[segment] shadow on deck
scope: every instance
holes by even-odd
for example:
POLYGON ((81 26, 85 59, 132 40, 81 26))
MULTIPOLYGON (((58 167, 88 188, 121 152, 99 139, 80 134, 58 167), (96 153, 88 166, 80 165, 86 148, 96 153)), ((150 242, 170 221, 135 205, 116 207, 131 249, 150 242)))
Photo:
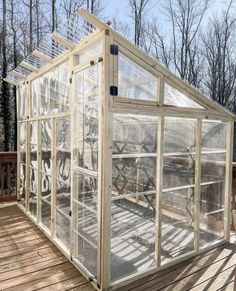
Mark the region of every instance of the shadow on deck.
POLYGON ((50 290, 73 290, 90 291, 95 290, 88 282, 68 260, 21 211, 14 203, 11 204, 0 204, 0 290, 13 291, 50 290))
MULTIPOLYGON (((155 291, 159 290, 172 291, 184 291, 189 290, 194 291, 221 290, 234 291, 234 285, 236 261, 236 244, 232 243, 226 243, 216 248, 190 259, 184 261, 166 269, 145 277, 141 278, 130 284, 117 290, 118 291, 126 291, 130 290, 137 291, 155 291)), ((231 241, 234 242, 235 237, 233 233, 231 241)))

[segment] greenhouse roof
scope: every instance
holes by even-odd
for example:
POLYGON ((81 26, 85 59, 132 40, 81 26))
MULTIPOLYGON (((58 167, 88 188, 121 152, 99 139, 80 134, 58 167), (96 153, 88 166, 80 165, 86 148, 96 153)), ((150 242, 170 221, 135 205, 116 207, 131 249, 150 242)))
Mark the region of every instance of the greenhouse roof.
POLYGON ((161 77, 167 78, 168 82, 165 90, 168 90, 169 96, 173 97, 167 105, 174 106, 176 102, 180 102, 183 109, 191 108, 191 110, 206 109, 211 110, 211 113, 218 112, 230 118, 234 118, 236 116, 217 102, 205 96, 195 87, 186 81, 179 78, 156 60, 137 47, 116 31, 110 26, 93 15, 84 9, 80 9, 78 15, 72 19, 68 20, 66 24, 63 24, 56 29, 52 34, 47 33, 37 48, 30 54, 14 69, 10 71, 4 80, 16 86, 27 80, 40 74, 44 71, 45 72, 61 60, 61 58, 75 49, 77 45, 82 44, 101 31, 111 31, 115 37, 115 41, 119 40, 119 41, 133 56, 142 60, 142 67, 148 66, 150 70, 154 70, 155 74, 159 73, 161 77), (175 85, 182 89, 176 93, 175 91, 175 85), (191 106, 191 104, 195 104, 195 106, 191 106), (186 92, 188 96, 186 99, 186 92))

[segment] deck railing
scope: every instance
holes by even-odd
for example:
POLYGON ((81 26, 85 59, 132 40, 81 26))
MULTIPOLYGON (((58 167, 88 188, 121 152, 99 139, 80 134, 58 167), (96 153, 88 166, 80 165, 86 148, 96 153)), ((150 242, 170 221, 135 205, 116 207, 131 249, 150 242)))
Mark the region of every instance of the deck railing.
POLYGON ((0 202, 11 201, 15 201, 17 198, 16 189, 17 189, 16 185, 17 181, 17 152, 0 152, 0 202))

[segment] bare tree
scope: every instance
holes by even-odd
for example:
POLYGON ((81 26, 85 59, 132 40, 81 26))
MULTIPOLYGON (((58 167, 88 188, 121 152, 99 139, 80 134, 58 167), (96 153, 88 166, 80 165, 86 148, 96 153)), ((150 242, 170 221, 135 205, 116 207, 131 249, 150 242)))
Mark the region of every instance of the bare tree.
MULTIPOLYGON (((145 21, 144 20, 145 14, 147 11, 148 4, 152 1, 150 0, 129 0, 129 4, 131 8, 132 13, 132 17, 134 21, 134 41, 135 45, 140 46, 141 46, 141 39, 144 33, 144 25, 145 21)), ((144 41, 143 44, 145 43, 144 41)))
POLYGON ((7 55, 7 5, 6 0, 2 0, 2 29, 1 38, 2 50, 1 48, 2 56, 2 77, 1 90, 2 108, 2 112, 4 128, 4 139, 5 143, 4 150, 7 151, 10 149, 10 144, 11 122, 11 118, 10 99, 10 91, 9 84, 2 79, 6 78, 7 74, 7 66, 8 62, 7 55))
POLYGON ((57 25, 56 20, 56 0, 51 0, 51 32, 52 32, 56 29, 57 25))
POLYGON ((171 48, 170 46, 161 32, 158 23, 157 18, 153 17, 147 27, 146 36, 147 34, 150 49, 149 53, 153 55, 153 57, 160 61, 163 64, 168 68, 170 67, 171 57, 171 48))
POLYGON ((65 13, 66 17, 66 19, 68 19, 72 18, 76 16, 80 7, 81 7, 85 4, 85 0, 63 0, 62 3, 62 7, 65 13))
POLYGON ((98 0, 88 0, 85 2, 87 2, 86 4, 87 10, 91 12, 91 13, 95 15, 99 15, 103 10, 104 8, 102 4, 102 1, 98 0))
POLYGON ((169 40, 172 45, 172 59, 174 68, 182 79, 186 79, 187 81, 194 85, 199 85, 198 75, 199 65, 200 62, 198 58, 201 57, 196 50, 196 42, 195 42, 197 34, 199 31, 205 13, 209 6, 211 0, 204 0, 199 2, 198 0, 167 0, 163 6, 165 15, 167 16, 170 22, 171 26, 171 39, 169 40), (197 67, 195 66, 197 63, 197 67))
POLYGON ((236 17, 231 14, 231 10, 233 1, 231 0, 227 10, 223 13, 221 17, 215 17, 211 19, 208 25, 208 28, 202 38, 204 45, 204 49, 206 60, 206 66, 207 64, 205 83, 211 98, 235 112, 236 108, 235 100, 236 96, 236 56, 234 51, 235 49, 235 39, 236 17))

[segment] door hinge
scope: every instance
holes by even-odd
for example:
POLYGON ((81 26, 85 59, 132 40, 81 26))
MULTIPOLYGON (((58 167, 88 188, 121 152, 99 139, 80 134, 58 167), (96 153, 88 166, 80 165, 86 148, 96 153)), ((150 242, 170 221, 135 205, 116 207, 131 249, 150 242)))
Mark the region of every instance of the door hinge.
POLYGON ((119 95, 118 94, 118 87, 116 86, 110 86, 110 95, 115 96, 119 95))
POLYGON ((69 213, 69 217, 73 216, 72 215, 72 211, 70 209, 69 213))
POLYGON ((111 44, 110 47, 110 53, 113 55, 118 55, 118 46, 114 44, 111 44))
POLYGON ((72 76, 69 80, 69 81, 72 85, 72 76))

